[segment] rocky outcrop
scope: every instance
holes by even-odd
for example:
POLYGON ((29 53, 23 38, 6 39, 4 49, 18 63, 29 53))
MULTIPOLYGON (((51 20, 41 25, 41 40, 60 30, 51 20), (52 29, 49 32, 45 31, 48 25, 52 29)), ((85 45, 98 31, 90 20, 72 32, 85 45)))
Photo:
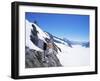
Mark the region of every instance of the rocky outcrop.
POLYGON ((43 67, 57 67, 62 66, 58 58, 57 59, 57 55, 53 54, 49 56, 45 56, 45 61, 42 60, 44 53, 42 52, 31 49, 28 48, 30 47, 26 47, 25 50, 25 55, 26 53, 25 58, 25 66, 26 68, 30 68, 43 67))

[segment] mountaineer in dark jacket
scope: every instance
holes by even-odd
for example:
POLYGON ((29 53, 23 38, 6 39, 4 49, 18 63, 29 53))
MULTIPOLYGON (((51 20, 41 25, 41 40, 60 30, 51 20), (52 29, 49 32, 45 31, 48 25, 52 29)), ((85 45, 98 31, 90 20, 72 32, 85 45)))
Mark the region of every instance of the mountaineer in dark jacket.
POLYGON ((61 53, 62 52, 60 48, 54 43, 53 38, 51 39, 45 38, 46 42, 48 43, 52 43, 53 44, 53 48, 58 54, 58 49, 61 53))
POLYGON ((46 56, 45 52, 47 49, 47 45, 44 41, 43 43, 43 49, 44 53, 42 55, 42 61, 45 62, 46 62, 46 56))

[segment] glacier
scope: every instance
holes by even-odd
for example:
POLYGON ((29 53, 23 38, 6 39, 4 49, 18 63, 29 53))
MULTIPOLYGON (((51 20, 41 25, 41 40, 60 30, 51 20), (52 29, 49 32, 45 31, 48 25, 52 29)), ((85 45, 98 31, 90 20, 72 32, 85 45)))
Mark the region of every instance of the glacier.
MULTIPOLYGON (((60 52, 58 49, 58 53, 55 57, 58 61, 58 66, 63 66, 65 67, 69 66, 67 67, 72 66, 86 66, 90 65, 90 49, 88 46, 87 48, 83 46, 81 45, 83 44, 70 44, 72 46, 69 46, 69 44, 71 42, 66 42, 58 37, 54 36, 51 34, 51 35, 55 41, 54 40, 55 45, 57 45, 61 50, 60 52)), ((49 33, 42 30, 39 26, 40 25, 38 25, 34 23, 29 22, 28 20, 24 21, 26 22, 26 35, 25 33, 26 37, 26 47, 29 47, 25 49, 29 50, 27 51, 25 52, 28 52, 29 56, 30 55, 35 57, 36 60, 35 64, 36 64, 36 62, 41 65, 37 65, 38 68, 39 67, 43 66, 44 67, 48 67, 48 64, 46 64, 39 62, 42 61, 37 59, 39 58, 31 54, 29 54, 29 53, 28 51, 33 51, 30 53, 35 53, 36 51, 40 53, 37 54, 40 55, 40 58, 42 53, 43 55, 43 50, 40 46, 36 46, 35 43, 34 45, 30 39, 31 32, 33 23, 34 25, 39 33, 38 34, 38 38, 44 42, 47 43, 45 40, 45 38, 46 38, 50 39, 50 35, 49 33)), ((31 65, 33 64, 30 64, 32 68, 33 67, 37 67, 36 66, 33 65, 33 66, 31 65)), ((29 59, 27 60, 31 59, 32 60, 33 58, 30 58, 28 55, 29 59)), ((35 60, 33 61, 34 62, 35 60)))

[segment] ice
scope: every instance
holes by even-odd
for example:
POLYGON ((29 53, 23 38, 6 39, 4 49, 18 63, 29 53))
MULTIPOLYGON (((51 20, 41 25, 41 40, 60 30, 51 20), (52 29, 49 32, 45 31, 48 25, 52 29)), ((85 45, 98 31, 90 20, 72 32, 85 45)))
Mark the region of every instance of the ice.
MULTIPOLYGON (((59 39, 55 38, 57 40, 61 42, 63 42, 61 43, 57 43, 55 42, 56 45, 60 48, 62 52, 58 51, 57 57, 58 57, 60 61, 63 66, 86 66, 90 64, 90 48, 82 47, 82 45, 73 45, 72 48, 68 46, 67 42, 65 45, 63 44, 62 43, 66 43, 65 42, 59 39)), ((41 29, 37 24, 33 23, 30 22, 26 20, 26 31, 27 29, 26 34, 26 47, 27 45, 30 49, 34 49, 40 51, 44 51, 38 47, 31 42, 30 38, 32 26, 32 24, 34 24, 36 28, 39 33, 38 34, 39 39, 44 40, 42 41, 46 42, 44 38, 50 38, 48 34, 41 29)))
POLYGON ((60 47, 62 51, 63 52, 59 52, 58 55, 57 55, 60 61, 63 66, 88 66, 90 63, 90 57, 89 48, 82 47, 81 45, 74 45, 73 48, 71 48, 67 46, 62 44, 57 44, 56 42, 56 45, 60 47))

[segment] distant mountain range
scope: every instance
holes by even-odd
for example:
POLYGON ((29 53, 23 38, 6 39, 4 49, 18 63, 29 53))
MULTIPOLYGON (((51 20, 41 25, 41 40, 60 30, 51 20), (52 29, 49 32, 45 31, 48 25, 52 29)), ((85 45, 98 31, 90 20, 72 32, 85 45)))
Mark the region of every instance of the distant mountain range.
MULTIPOLYGON (((25 48, 25 67, 28 68, 43 67, 60 67, 64 65, 70 64, 72 63, 67 63, 65 62, 70 62, 70 60, 72 61, 70 58, 69 60, 69 57, 76 60, 73 61, 76 61, 78 60, 76 59, 81 56, 80 54, 85 54, 85 55, 88 54, 89 42, 84 42, 72 41, 66 38, 62 38, 55 36, 48 32, 41 29, 41 27, 37 24, 39 23, 33 22, 33 23, 28 21, 27 19, 26 21, 26 35, 25 39, 26 37, 25 45, 26 43, 25 48), (51 40, 50 43, 51 41, 54 47, 52 48, 57 52, 55 52, 56 54, 49 55, 51 56, 49 57, 45 56, 45 59, 44 61, 43 58, 45 54, 44 53, 44 48, 45 44, 47 44, 49 43, 45 40, 47 39, 51 40), (81 47, 85 47, 85 49, 86 53, 82 53, 84 52, 84 48, 81 47), (80 55, 78 57, 75 54, 77 54, 78 54, 80 55), (69 61, 66 61, 66 57, 67 59, 69 61), (73 51, 74 51, 76 53, 74 54, 73 51), (78 45, 79 47, 76 46, 78 45), (76 47, 74 47, 75 45, 76 47), (76 49, 77 48, 77 51, 76 49), (81 51, 78 51, 79 50, 81 51), (67 56, 68 55, 70 56, 67 56)), ((83 59, 83 57, 80 58, 83 59)), ((77 62, 76 63, 77 65, 77 62)))
POLYGON ((75 41, 71 41, 66 38, 62 38, 55 36, 50 33, 45 31, 45 32, 49 34, 49 36, 53 38, 53 39, 56 43, 60 43, 65 45, 69 45, 67 46, 72 47, 74 45, 80 45, 84 47, 89 47, 90 46, 89 42, 83 42, 75 41))

